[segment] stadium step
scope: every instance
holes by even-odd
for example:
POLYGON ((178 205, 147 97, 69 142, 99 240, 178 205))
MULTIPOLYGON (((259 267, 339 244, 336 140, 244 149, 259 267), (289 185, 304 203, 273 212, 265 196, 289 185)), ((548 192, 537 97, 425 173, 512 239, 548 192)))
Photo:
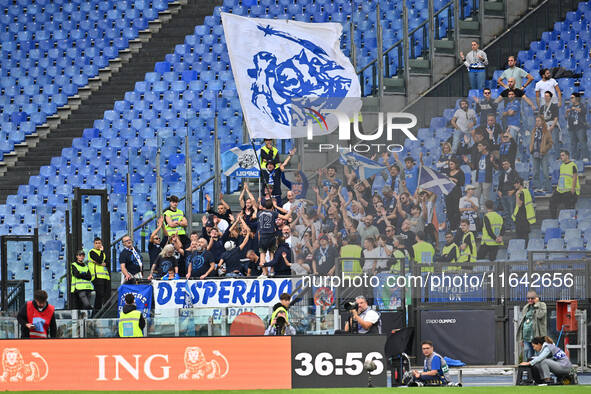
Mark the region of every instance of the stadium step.
POLYGON ((212 15, 216 5, 222 5, 219 1, 196 0, 184 0, 180 3, 173 3, 173 13, 168 10, 160 14, 160 20, 150 24, 151 35, 145 33, 142 38, 147 39, 136 54, 126 50, 117 62, 112 62, 113 72, 105 78, 101 85, 89 89, 90 95, 61 120, 54 120, 52 125, 58 125, 56 129, 51 130, 18 154, 12 156, 18 158, 10 166, 5 166, 0 182, 0 203, 5 203, 8 195, 16 193, 19 185, 27 183, 28 177, 39 174, 41 166, 49 164, 52 157, 60 156, 62 148, 71 147, 73 138, 81 137, 85 128, 92 128, 95 120, 103 117, 104 111, 112 109, 115 101, 123 99, 125 92, 134 90, 135 82, 142 79, 146 73, 154 71, 155 62, 164 60, 166 54, 174 52, 175 45, 184 43, 185 36, 194 33, 194 27, 204 22, 205 16, 212 15))

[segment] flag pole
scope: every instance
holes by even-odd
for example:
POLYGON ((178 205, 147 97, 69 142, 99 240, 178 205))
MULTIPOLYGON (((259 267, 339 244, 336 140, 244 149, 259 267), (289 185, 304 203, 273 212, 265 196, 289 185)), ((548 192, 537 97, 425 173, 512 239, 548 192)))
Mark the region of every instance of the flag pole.
POLYGON ((255 155, 259 169, 260 172, 259 177, 259 196, 262 203, 262 198, 263 194, 261 188, 261 179, 263 179, 263 187, 266 188, 266 183, 262 175, 262 169, 260 160, 255 147, 253 139, 250 139, 251 146, 255 155))

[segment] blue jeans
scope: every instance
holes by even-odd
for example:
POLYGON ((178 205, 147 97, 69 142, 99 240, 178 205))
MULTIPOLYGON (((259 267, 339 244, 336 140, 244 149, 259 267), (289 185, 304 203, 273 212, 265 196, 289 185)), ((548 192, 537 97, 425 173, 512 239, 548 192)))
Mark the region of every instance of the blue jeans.
POLYGON ((523 341, 523 347, 524 345, 523 354, 523 361, 527 361, 532 357, 534 356, 534 350, 531 344, 531 342, 523 341))
POLYGON ((502 216, 504 221, 504 225, 506 229, 514 228, 514 223, 511 219, 511 214, 512 216, 515 206, 515 199, 514 195, 508 196, 510 195, 502 195, 500 198, 500 203, 503 210, 503 214, 502 216))
POLYGON ((486 71, 482 70, 484 71, 470 71, 468 72, 471 89, 477 89, 481 91, 485 88, 486 72, 486 71))
POLYGON ((589 151, 587 143, 586 128, 580 128, 582 129, 573 130, 569 129, 570 138, 571 142, 571 149, 570 151, 573 159, 576 160, 589 159, 589 151))
POLYGON ((552 190, 551 184, 549 178, 549 164, 548 153, 539 158, 532 158, 533 162, 533 180, 534 188, 540 188, 547 192, 551 192, 552 190))

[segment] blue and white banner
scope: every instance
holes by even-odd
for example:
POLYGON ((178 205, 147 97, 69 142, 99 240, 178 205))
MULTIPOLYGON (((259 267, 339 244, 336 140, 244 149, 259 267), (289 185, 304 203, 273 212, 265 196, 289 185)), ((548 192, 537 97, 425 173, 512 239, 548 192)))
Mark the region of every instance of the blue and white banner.
POLYGON ((340 152, 340 162, 344 165, 346 165, 356 172, 359 178, 362 180, 366 179, 378 174, 382 171, 387 169, 387 167, 382 165, 379 163, 354 152, 340 152))
POLYGON ((125 295, 130 293, 134 295, 135 299, 135 303, 137 310, 141 311, 145 318, 149 317, 151 309, 153 296, 153 291, 152 286, 148 285, 130 285, 124 284, 119 287, 118 292, 118 315, 120 314, 125 304, 125 295))
POLYGON ((288 278, 281 279, 277 278, 260 280, 256 279, 248 279, 232 278, 217 280, 187 280, 165 281, 153 281, 152 284, 155 296, 155 310, 170 309, 209 307, 272 306, 279 302, 279 296, 283 293, 292 293, 292 279, 288 278))
POLYGON ((251 138, 268 138, 287 139, 307 136, 307 123, 311 124, 313 135, 329 134, 338 126, 337 117, 323 110, 331 110, 347 114, 350 118, 361 109, 361 91, 358 77, 349 59, 339 48, 343 26, 338 23, 309 23, 287 20, 248 18, 221 12, 221 17, 231 65, 244 116, 251 138))
POLYGON ((421 166, 419 176, 418 188, 430 191, 438 195, 447 195, 455 187, 455 183, 454 183, 446 176, 428 167, 421 166))
POLYGON ((230 176, 246 178, 258 178, 260 175, 260 169, 257 161, 257 157, 260 157, 260 146, 256 147, 256 156, 252 146, 252 145, 244 144, 246 145, 237 145, 222 153, 221 158, 221 163, 223 174, 226 176, 230 176))

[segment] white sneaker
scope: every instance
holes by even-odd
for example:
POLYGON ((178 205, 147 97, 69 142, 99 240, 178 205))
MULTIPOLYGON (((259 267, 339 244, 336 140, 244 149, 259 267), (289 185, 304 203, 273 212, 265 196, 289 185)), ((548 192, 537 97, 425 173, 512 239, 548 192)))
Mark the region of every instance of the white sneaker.
POLYGON ((261 275, 256 278, 258 279, 267 279, 267 276, 265 274, 261 274, 261 275))

